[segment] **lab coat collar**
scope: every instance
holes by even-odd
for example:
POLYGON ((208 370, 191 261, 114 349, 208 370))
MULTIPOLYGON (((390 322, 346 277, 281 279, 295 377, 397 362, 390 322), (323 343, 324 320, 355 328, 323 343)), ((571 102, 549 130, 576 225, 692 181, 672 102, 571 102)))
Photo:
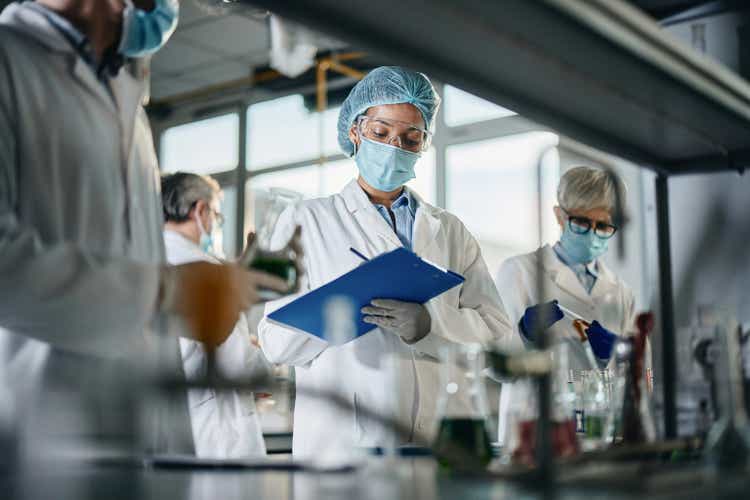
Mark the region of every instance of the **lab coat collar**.
POLYGON ((574 272, 559 259, 554 250, 550 245, 545 245, 537 251, 538 259, 542 264, 545 271, 553 282, 561 289, 571 294, 584 303, 590 303, 592 299, 603 286, 609 287, 610 284, 615 284, 617 280, 614 274, 601 259, 597 259, 596 264, 596 268, 598 272, 598 277, 591 294, 587 293, 577 278, 574 272))
POLYGON ((174 265, 188 262, 199 261, 205 261, 215 263, 219 263, 218 259, 202 250, 199 246, 189 239, 176 231, 169 229, 164 229, 163 234, 167 256, 169 263, 174 265))
MULTIPOLYGON (((32 6, 24 4, 10 4, 0 15, 0 24, 34 39, 51 51, 58 52, 65 56, 69 62, 71 72, 76 79, 95 96, 101 100, 110 110, 117 114, 114 102, 104 86, 92 69, 79 55, 73 46, 58 29, 53 26, 45 15, 32 6)), ((115 77, 109 81, 114 82, 115 77)), ((120 75, 126 72, 121 71, 120 75)))
POLYGON ((372 207, 372 204, 368 197, 355 178, 346 185, 342 191, 341 194, 344 199, 347 209, 353 214, 361 210, 365 210, 369 207, 372 207))
MULTIPOLYGON (((343 189, 342 193, 347 209, 356 217, 368 222, 365 227, 371 227, 382 237, 397 246, 403 246, 392 229, 378 212, 355 178, 343 189)), ((415 218, 413 245, 414 253, 423 254, 431 244, 435 244, 435 237, 441 225, 438 215, 442 210, 427 203, 414 191, 409 188, 405 187, 417 203, 417 212, 415 218)))
MULTIPOLYGON (((139 79, 136 78, 124 67, 116 78, 111 78, 109 82, 112 94, 116 103, 118 113, 121 121, 123 134, 123 146, 125 151, 129 152, 133 141, 136 117, 141 105, 146 86, 145 82, 145 78, 139 79)), ((103 86, 99 83, 99 90, 105 92, 103 86)), ((111 98, 107 96, 109 103, 113 102, 111 98)))
POLYGON ((344 199, 347 208, 354 218, 359 220, 364 228, 371 229, 388 242, 390 247, 395 248, 402 246, 402 244, 393 230, 378 212, 367 195, 358 183, 356 178, 346 185, 341 194, 344 199))
MULTIPOLYGON (((576 277, 574 272, 560 260, 550 245, 545 245, 537 251, 538 255, 538 260, 541 262, 545 272, 551 280, 560 289, 572 295, 578 300, 589 303, 591 298, 576 277)), ((561 297, 552 297, 559 300, 561 297)))
MULTIPOLYGON (((367 195, 361 187, 355 178, 346 185, 342 191, 341 194, 346 204, 348 210, 352 213, 365 209, 366 210, 374 206, 367 195)), ((418 193, 408 187, 403 188, 409 191, 410 196, 417 202, 418 210, 422 209, 430 215, 435 216, 443 210, 426 203, 418 193)))
POLYGON ((75 50, 72 46, 57 29, 52 26, 44 15, 28 5, 22 4, 12 3, 5 8, 0 15, 0 24, 34 39, 52 51, 67 53, 75 55, 75 50))
POLYGON ((442 224, 440 218, 438 217, 442 210, 427 203, 413 190, 407 188, 417 203, 417 212, 415 217, 413 241, 413 248, 414 252, 421 256, 426 257, 430 256, 430 251, 431 247, 438 244, 437 236, 442 224))

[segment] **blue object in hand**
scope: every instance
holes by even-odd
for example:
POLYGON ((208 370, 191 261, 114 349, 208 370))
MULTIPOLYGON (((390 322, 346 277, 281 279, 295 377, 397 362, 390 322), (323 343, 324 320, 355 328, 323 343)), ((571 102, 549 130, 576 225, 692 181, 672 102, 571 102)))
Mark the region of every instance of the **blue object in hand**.
POLYGON ((545 331, 565 316, 562 311, 557 305, 557 299, 550 302, 529 307, 525 311, 520 323, 520 330, 525 339, 529 341, 534 341, 534 335, 537 330, 545 331))
POLYGON ((592 350, 597 358, 604 361, 609 361, 617 336, 605 328, 597 321, 593 321, 590 326, 586 331, 592 350))

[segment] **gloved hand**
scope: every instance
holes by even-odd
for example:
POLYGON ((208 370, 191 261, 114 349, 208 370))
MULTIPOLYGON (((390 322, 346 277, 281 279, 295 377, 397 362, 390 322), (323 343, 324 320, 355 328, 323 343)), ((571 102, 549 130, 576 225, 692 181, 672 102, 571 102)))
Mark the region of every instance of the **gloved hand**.
POLYGON ((608 362, 611 356, 614 345, 617 339, 617 335, 604 328, 598 321, 593 321, 586 331, 590 345, 596 357, 603 361, 608 362))
POLYGON ((557 305, 557 299, 550 302, 529 307, 525 311, 520 323, 520 327, 521 333, 527 341, 534 341, 535 332, 541 327, 542 331, 546 330, 565 316, 562 311, 557 305))
POLYGON ((385 299, 374 299, 369 306, 362 307, 361 311, 364 315, 363 322, 373 324, 402 338, 405 343, 412 344, 422 339, 431 331, 431 318, 425 306, 421 304, 385 299))
POLYGON ((221 265, 204 262, 193 262, 187 264, 163 267, 160 277, 159 306, 160 310, 181 316, 189 328, 187 336, 204 343, 208 349, 213 349, 222 343, 231 333, 239 318, 239 314, 260 300, 256 289, 260 287, 286 292, 288 287, 286 283, 279 278, 263 272, 244 269, 236 265, 221 265))

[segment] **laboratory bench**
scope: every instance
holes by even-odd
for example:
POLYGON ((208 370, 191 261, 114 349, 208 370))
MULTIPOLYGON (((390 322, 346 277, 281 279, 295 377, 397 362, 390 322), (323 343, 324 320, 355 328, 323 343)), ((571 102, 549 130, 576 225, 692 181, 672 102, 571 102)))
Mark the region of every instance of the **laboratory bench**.
POLYGON ((750 481, 746 472, 728 473, 716 477, 700 464, 664 466, 653 466, 646 463, 609 463, 566 465, 557 469, 557 487, 541 488, 543 483, 538 477, 518 475, 506 468, 498 467, 493 474, 458 474, 443 470, 432 457, 392 458, 370 457, 357 468, 335 472, 285 469, 290 463, 288 457, 270 457, 268 463, 277 465, 260 470, 180 466, 146 466, 120 461, 72 462, 30 466, 23 472, 5 474, 0 482, 2 498, 23 500, 40 499, 70 500, 103 499, 113 500, 128 499, 148 500, 177 498, 193 500, 218 499, 224 500, 241 499, 305 500, 318 498, 355 500, 484 499, 640 499, 748 498, 750 481))

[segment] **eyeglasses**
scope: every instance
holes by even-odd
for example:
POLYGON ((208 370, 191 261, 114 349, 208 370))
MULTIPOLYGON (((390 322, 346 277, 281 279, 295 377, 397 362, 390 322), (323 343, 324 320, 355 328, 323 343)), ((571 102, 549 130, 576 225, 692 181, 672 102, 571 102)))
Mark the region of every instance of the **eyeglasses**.
POLYGON ((571 215, 568 211, 561 207, 562 211, 567 215, 568 221, 568 225, 571 231, 576 234, 585 234, 589 232, 593 226, 595 235, 603 239, 608 239, 612 237, 618 229, 617 226, 607 223, 599 221, 594 221, 586 217, 571 215))
POLYGON ((361 135, 366 138, 373 141, 395 146, 408 151, 415 152, 419 152, 426 151, 430 146, 432 137, 432 133, 425 129, 417 126, 411 123, 395 120, 366 116, 360 116, 357 120, 357 128, 361 135))
POLYGON ((214 216, 216 223, 218 227, 222 227, 224 225, 225 219, 225 218, 222 213, 213 209, 211 209, 211 211, 214 216))

